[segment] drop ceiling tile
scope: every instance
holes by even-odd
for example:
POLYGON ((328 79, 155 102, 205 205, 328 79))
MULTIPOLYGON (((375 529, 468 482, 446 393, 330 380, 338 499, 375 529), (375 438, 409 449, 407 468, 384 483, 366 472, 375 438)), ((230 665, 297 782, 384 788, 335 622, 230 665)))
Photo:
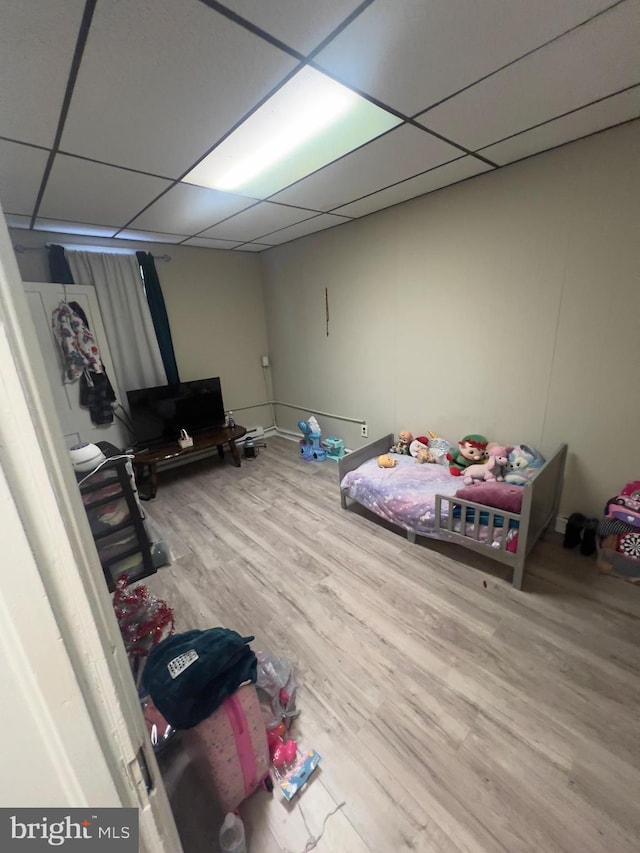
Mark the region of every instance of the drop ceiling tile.
POLYGON ((350 216, 359 217, 430 192, 484 172, 493 168, 471 156, 464 156, 455 161, 434 169, 426 173, 402 182, 339 208, 334 212, 350 216))
POLYGON ((124 2, 98 2, 60 147, 73 153, 174 178, 178 178, 295 66, 296 60, 199 2, 177 3, 173 0, 128 0, 124 2))
POLYGON ((326 211, 340 206, 369 193, 460 156, 460 150, 410 125, 405 125, 388 133, 275 195, 273 200, 304 206, 326 211))
POLYGON ((132 229, 126 229, 119 232, 115 235, 117 239, 142 241, 143 242, 154 242, 172 244, 180 243, 184 240, 186 235, 145 231, 132 229))
POLYGON ((640 70, 638 47, 640 35, 640 2, 631 0, 612 9, 603 15, 426 113, 417 119, 424 125, 474 150, 614 92, 639 82, 640 70))
POLYGON ((483 155, 502 165, 548 149, 579 138, 603 129, 640 116, 640 86, 633 89, 552 121, 482 150, 483 155))
POLYGON ((10 228, 22 229, 22 230, 30 228, 31 217, 29 216, 18 215, 10 213, 5 213, 4 215, 7 227, 10 228))
POLYGON ((33 211, 49 152, 43 149, 35 148, 5 141, 0 139, 0 202, 4 209, 19 214, 30 215, 33 211))
POLYGON ((199 237, 192 237, 187 240, 186 239, 182 245, 215 249, 232 249, 241 244, 237 241, 233 241, 199 237))
POLYGON ((206 236, 241 241, 254 241, 266 234, 275 230, 309 218, 315 215, 315 211, 268 202, 261 202, 253 207, 234 216, 214 227, 206 230, 201 236, 206 236))
POLYGON ((44 218, 38 217, 34 225, 34 230, 95 237, 112 237, 116 230, 113 226, 107 227, 88 223, 54 220, 56 219, 44 218))
POLYGON ((311 219, 293 225, 264 236, 262 239, 266 242, 272 245, 279 245, 309 234, 324 230, 351 221, 347 218, 330 214, 322 214, 311 219))
POLYGON ((244 252, 253 252, 255 253, 264 251, 272 246, 269 245, 256 243, 244 243, 246 244, 241 244, 233 251, 244 252))
POLYGON ((85 2, 81 0, 40 0, 36 2, 20 2, 2 2, 0 30, 0 125, 3 135, 34 144, 49 146, 53 144, 85 2))
POLYGON ((125 224, 170 184, 165 180, 64 155, 56 155, 39 212, 43 217, 90 222, 95 224, 121 226, 125 224))
POLYGON ((301 53, 308 54, 361 4, 361 0, 352 0, 348 3, 343 0, 324 0, 320 3, 316 0, 280 0, 276 3, 257 3, 253 0, 225 0, 224 5, 262 29, 301 53))
POLYGON ((610 5, 611 0, 574 0, 570 3, 559 3, 555 0, 509 0, 508 4, 500 0, 461 0, 427 3, 422 0, 377 0, 314 58, 316 62, 345 82, 408 115, 413 115, 511 61, 610 5))
POLYGON ((227 193, 186 184, 177 184, 131 223, 131 227, 191 235, 214 225, 218 222, 254 204, 256 200, 227 193))

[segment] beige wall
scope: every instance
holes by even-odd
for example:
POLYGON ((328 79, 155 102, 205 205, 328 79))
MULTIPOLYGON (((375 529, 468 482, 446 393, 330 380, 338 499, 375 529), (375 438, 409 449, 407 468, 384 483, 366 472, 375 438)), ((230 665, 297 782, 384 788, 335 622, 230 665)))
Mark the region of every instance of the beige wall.
MULTIPOLYGON (((237 422, 251 426, 260 424, 266 427, 271 425, 270 407, 255 405, 266 401, 267 396, 260 356, 268 351, 260 265, 258 257, 253 254, 151 243, 131 244, 132 250, 143 249, 157 256, 171 255, 171 262, 156 261, 170 322, 180 376, 184 381, 220 375, 226 409, 235 410, 248 405, 254 407, 237 413, 237 422)), ((16 254, 23 281, 50 281, 45 244, 51 242, 73 245, 112 246, 123 247, 123 241, 119 241, 10 229, 13 244, 41 250, 16 254)))
MULTIPOLYGON (((640 233, 640 122, 635 122, 271 251, 261 256, 158 244, 140 245, 158 255, 171 254, 171 263, 158 263, 182 378, 221 375, 227 408, 235 409, 267 400, 265 380, 274 377, 273 397, 300 406, 368 420, 370 437, 407 427, 418 433, 431 429, 455 441, 467 432, 485 432, 491 439, 535 444, 548 453, 564 440, 571 448, 561 512, 599 513, 603 502, 625 482, 640 475, 632 449, 640 420, 638 369, 640 362, 640 233), (324 289, 329 289, 329 336, 326 332, 324 289), (263 372, 259 356, 270 353, 271 371, 263 372)), ((49 241, 123 246, 121 242, 13 230, 14 243, 42 247, 49 241)), ((17 255, 23 280, 48 281, 44 250, 17 255)), ((363 444, 358 426, 323 417, 323 433, 343 436, 351 448, 363 444)), ((237 413, 240 423, 271 424, 268 406, 237 413)), ((303 413, 278 406, 278 425, 295 431, 303 413)))
MULTIPOLYGON (((547 453, 566 440, 570 453, 561 511, 600 514, 603 502, 629 480, 640 477, 640 464, 634 451, 640 420, 640 156, 640 122, 634 122, 539 156, 263 254, 266 312, 276 399, 368 420, 370 437, 408 427, 418 434, 431 429, 455 441, 468 432, 480 432, 497 441, 531 443, 547 453), (330 328, 326 336, 324 288, 329 290, 330 328)), ((342 435, 352 448, 363 444, 358 427, 324 418, 323 431, 342 435)), ((279 425, 293 429, 301 414, 284 408, 276 412, 279 425)))

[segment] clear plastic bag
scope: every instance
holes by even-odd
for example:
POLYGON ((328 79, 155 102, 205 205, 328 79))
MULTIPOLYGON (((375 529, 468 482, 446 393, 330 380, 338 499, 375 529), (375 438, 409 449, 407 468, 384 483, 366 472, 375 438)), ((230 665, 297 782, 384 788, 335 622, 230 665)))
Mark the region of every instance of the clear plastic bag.
POLYGON ((258 664, 256 685, 259 694, 267 729, 275 728, 283 719, 288 729, 294 718, 298 716, 299 712, 296 707, 297 683, 292 663, 286 659, 280 658, 268 652, 258 651, 256 655, 258 664))
POLYGON ((162 528, 151 516, 147 508, 143 509, 143 521, 151 546, 151 553, 153 565, 157 569, 170 564, 174 561, 169 545, 164 537, 164 532, 162 528))

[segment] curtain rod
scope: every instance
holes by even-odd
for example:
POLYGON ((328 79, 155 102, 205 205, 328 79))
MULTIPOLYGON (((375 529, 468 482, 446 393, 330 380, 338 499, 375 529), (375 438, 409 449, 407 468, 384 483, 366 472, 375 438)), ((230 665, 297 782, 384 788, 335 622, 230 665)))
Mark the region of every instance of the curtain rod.
MULTIPOLYGON (((66 249, 73 251, 86 251, 116 254, 134 254, 136 250, 131 250, 118 247, 81 246, 76 244, 72 246, 61 244, 46 243, 44 247, 40 246, 25 246, 21 244, 14 244, 13 248, 16 254, 22 254, 28 252, 40 251, 53 245, 61 245, 66 249)), ((170 255, 165 254, 160 256, 153 255, 152 257, 156 260, 168 262, 172 259, 170 255)))

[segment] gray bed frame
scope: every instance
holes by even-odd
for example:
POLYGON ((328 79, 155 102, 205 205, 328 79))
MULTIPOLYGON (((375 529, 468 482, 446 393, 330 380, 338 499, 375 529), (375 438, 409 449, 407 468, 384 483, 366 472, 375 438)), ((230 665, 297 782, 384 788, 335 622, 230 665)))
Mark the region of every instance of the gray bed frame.
MULTIPOLYGON (((530 482, 525 486, 521 513, 512 513, 452 496, 436 495, 436 530, 431 538, 406 529, 407 539, 414 543, 417 536, 451 541, 513 568, 513 587, 522 590, 526 558, 547 527, 555 520, 558 510, 568 445, 562 444, 537 472, 530 482), (503 535, 499 549, 491 545, 495 520, 499 516, 505 520, 505 528, 511 518, 519 522, 517 552, 506 551, 506 536, 503 535), (457 507, 461 508, 461 518, 472 518, 473 530, 469 535, 464 532, 464 524, 459 532, 453 530, 454 518, 453 510, 457 507), (480 541, 480 512, 488 514, 487 542, 480 541), (442 519, 442 502, 449 502, 448 518, 442 519)), ((354 470, 366 461, 388 452, 394 441, 394 434, 389 434, 339 459, 338 471, 340 484, 347 473, 354 470)), ((344 509, 348 508, 348 495, 341 488, 341 504, 344 509)))

